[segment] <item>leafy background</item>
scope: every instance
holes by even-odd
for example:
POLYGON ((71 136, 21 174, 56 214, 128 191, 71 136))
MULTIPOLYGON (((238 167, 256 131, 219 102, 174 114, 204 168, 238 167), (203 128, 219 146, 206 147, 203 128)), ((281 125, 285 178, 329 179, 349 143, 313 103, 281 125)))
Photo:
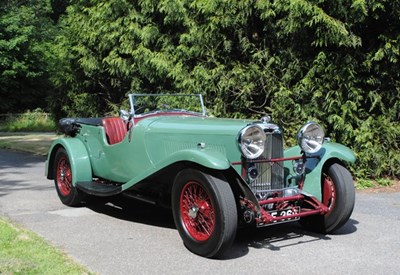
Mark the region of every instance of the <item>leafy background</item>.
POLYGON ((300 126, 307 120, 314 120, 321 123, 331 138, 352 148, 359 159, 352 172, 360 179, 400 178, 400 62, 400 0, 392 0, 208 0, 3 0, 0 4, 0 113, 19 112, 29 109, 42 108, 52 113, 55 119, 67 116, 101 116, 115 112, 128 93, 190 92, 203 94, 210 113, 216 116, 258 118, 266 113, 272 115, 274 121, 284 127, 288 146, 294 143, 293 137, 300 126))

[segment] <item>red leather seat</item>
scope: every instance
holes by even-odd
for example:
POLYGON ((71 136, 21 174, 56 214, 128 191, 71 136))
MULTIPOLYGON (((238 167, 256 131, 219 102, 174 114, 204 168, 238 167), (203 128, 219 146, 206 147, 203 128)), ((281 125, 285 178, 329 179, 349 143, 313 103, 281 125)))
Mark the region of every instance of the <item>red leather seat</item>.
POLYGON ((121 118, 117 117, 112 117, 108 118, 104 118, 102 121, 103 127, 104 127, 108 143, 111 145, 114 144, 121 142, 124 138, 127 132, 127 126, 121 118))

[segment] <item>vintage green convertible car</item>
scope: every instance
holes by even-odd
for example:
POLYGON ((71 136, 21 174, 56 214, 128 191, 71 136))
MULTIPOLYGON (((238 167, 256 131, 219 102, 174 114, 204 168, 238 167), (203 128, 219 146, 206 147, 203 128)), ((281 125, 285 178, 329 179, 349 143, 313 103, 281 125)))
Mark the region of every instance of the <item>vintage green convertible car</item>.
POLYGON ((353 210, 355 199, 355 192, 351 174, 345 167, 346 163, 355 161, 355 156, 349 148, 325 139, 323 130, 317 123, 307 122, 297 134, 298 146, 284 150, 282 129, 265 117, 260 120, 221 119, 207 116, 201 95, 155 95, 129 94, 130 111, 121 111, 121 117, 89 118, 68 118, 60 120, 60 126, 65 136, 55 141, 51 146, 46 164, 47 179, 54 179, 56 190, 61 201, 68 206, 80 205, 86 196, 112 196, 121 194, 171 207, 175 223, 186 247, 196 254, 207 257, 218 257, 228 250, 235 238, 238 226, 253 225, 258 227, 298 221, 307 228, 327 233, 337 230, 347 222, 353 210))

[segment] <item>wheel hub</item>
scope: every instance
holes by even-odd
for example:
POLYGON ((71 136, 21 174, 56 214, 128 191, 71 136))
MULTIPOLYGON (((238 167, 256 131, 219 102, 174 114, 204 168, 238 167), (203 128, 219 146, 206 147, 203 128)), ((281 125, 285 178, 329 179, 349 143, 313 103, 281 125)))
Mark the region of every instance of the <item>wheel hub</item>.
POLYGON ((333 209, 335 205, 336 199, 336 191, 335 186, 331 177, 327 176, 326 176, 324 180, 323 195, 323 204, 328 207, 328 211, 327 215, 331 214, 330 213, 333 209))
POLYGON ((63 168, 60 172, 60 177, 61 181, 64 181, 65 179, 65 171, 63 168))
POLYGON ((183 223, 189 235, 197 241, 205 241, 210 238, 214 230, 215 224, 215 216, 214 209, 211 202, 209 195, 206 191, 201 185, 194 181, 190 181, 184 186, 181 194, 180 207, 182 218, 183 223))
POLYGON ((196 218, 199 210, 199 207, 195 206, 193 206, 189 209, 188 213, 189 217, 193 218, 194 219, 196 218))
POLYGON ((72 187, 71 180, 72 175, 71 172, 69 165, 67 162, 66 158, 61 158, 58 163, 57 172, 57 184, 60 191, 63 196, 68 196, 71 191, 72 187))

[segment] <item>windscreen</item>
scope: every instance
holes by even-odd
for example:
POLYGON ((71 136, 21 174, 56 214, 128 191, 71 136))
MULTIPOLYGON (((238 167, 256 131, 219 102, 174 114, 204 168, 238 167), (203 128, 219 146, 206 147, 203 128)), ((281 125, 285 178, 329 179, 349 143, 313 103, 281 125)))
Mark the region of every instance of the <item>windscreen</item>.
POLYGON ((130 94, 131 110, 134 116, 138 116, 143 115, 150 113, 161 112, 185 112, 194 113, 202 115, 205 115, 205 110, 203 102, 201 95, 195 94, 130 94))

